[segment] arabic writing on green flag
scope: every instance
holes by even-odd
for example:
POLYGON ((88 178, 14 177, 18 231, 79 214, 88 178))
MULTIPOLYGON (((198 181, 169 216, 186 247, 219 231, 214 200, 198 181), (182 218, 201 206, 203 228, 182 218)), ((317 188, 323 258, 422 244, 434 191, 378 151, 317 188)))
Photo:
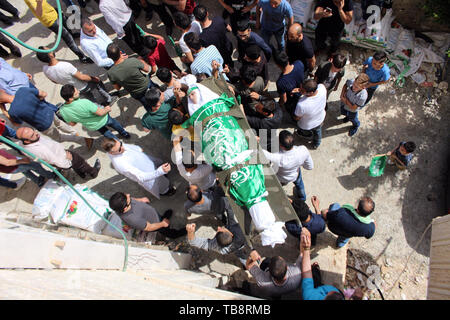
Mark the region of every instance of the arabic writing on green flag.
POLYGON ((381 155, 383 156, 377 156, 373 157, 369 168, 369 176, 374 177, 378 177, 382 175, 383 175, 387 160, 387 156, 385 155, 381 155))

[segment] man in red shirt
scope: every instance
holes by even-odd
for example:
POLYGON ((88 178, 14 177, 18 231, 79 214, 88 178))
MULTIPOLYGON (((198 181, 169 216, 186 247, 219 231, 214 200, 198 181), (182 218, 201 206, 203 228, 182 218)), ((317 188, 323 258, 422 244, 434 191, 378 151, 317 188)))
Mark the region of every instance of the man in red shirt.
POLYGON ((181 70, 177 67, 173 59, 169 55, 165 47, 165 42, 163 37, 153 34, 144 37, 143 43, 145 48, 141 56, 145 57, 145 62, 149 64, 151 68, 150 74, 156 73, 157 68, 165 67, 174 72, 178 75, 181 74, 181 70))

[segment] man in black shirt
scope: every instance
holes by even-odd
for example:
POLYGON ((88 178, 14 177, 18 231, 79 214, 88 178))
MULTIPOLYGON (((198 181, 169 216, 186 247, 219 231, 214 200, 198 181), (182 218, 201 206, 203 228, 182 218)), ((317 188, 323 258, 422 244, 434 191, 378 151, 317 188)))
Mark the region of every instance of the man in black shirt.
POLYGON ((230 67, 234 67, 234 63, 232 59, 232 55, 233 47, 231 42, 226 35, 227 31, 231 31, 231 27, 226 23, 222 17, 216 16, 212 20, 209 18, 209 14, 205 6, 201 5, 198 5, 193 12, 196 20, 201 24, 202 30, 200 35, 200 39, 202 43, 205 48, 209 46, 209 45, 213 45, 217 48, 224 60, 224 63, 230 67))
POLYGON ((297 60, 301 60, 305 68, 305 72, 312 72, 315 66, 316 60, 314 53, 313 46, 311 40, 306 36, 302 32, 302 26, 298 23, 294 23, 288 30, 286 52, 289 58, 289 62, 292 63, 297 60))
POLYGON ((250 12, 257 4, 259 0, 219 0, 219 2, 224 8, 223 15, 223 19, 226 19, 226 17, 230 16, 230 21, 233 33, 236 34, 237 30, 237 22, 244 19, 249 20, 250 18, 250 12))
POLYGON ((267 60, 264 54, 261 54, 261 49, 256 45, 250 45, 245 50, 245 54, 242 61, 243 66, 252 66, 256 70, 257 76, 263 77, 265 89, 267 87, 269 79, 267 60))
POLYGON ((352 0, 318 0, 315 10, 314 19, 319 21, 318 25, 315 31, 315 38, 317 50, 324 50, 326 47, 325 40, 330 37, 331 42, 328 54, 330 56, 337 51, 345 24, 349 24, 352 20, 353 16, 353 5, 352 0))
POLYGON ((169 228, 170 220, 172 214, 172 210, 167 210, 162 217, 153 207, 149 205, 149 199, 145 197, 143 198, 131 198, 130 194, 125 194, 121 192, 116 192, 109 200, 109 207, 114 210, 123 222, 134 229, 149 232, 153 232, 151 241, 153 242, 156 237, 156 231, 159 231, 163 235, 170 238, 175 238, 180 237, 186 234, 185 228, 177 230, 169 228))

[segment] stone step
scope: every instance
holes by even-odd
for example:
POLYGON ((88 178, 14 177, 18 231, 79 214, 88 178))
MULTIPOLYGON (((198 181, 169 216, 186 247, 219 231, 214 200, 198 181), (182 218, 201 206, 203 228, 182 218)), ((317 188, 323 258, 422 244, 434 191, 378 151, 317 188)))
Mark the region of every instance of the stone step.
POLYGON ((99 270, 95 271, 85 270, 54 270, 50 271, 40 270, 25 270, 21 271, 5 270, 0 270, 0 299, 43 299, 47 300, 60 299, 64 300, 73 299, 127 300, 132 299, 163 300, 252 300, 256 298, 217 289, 211 288, 194 283, 179 282, 168 277, 150 275, 131 271, 124 272, 99 270))

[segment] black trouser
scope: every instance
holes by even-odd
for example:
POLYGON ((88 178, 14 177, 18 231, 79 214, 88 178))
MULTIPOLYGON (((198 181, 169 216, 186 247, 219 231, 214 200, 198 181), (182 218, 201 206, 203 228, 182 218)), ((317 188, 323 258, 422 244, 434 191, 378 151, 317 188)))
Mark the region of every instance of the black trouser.
MULTIPOLYGON (((14 16, 18 16, 19 14, 18 10, 6 0, 0 0, 0 9, 2 9, 10 13, 14 16)), ((0 12, 0 21, 9 21, 10 19, 11 18, 7 16, 0 12)))
POLYGON ((241 20, 249 20, 250 18, 250 12, 245 13, 241 13, 241 11, 236 11, 232 14, 230 14, 225 8, 222 15, 222 16, 224 20, 228 17, 230 17, 230 26, 231 24, 233 34, 236 35, 237 33, 237 22, 241 20))
POLYGON ((129 21, 127 22, 123 28, 125 35, 125 36, 121 39, 127 43, 127 44, 135 53, 140 54, 144 48, 142 41, 143 40, 132 16, 131 16, 129 21))
MULTIPOLYGON (((62 34, 61 36, 64 41, 73 53, 74 52, 80 59, 85 56, 81 50, 78 47, 72 35, 69 31, 64 25, 64 22, 63 25, 62 30, 62 34)), ((59 26, 58 21, 57 19, 52 26, 48 27, 50 30, 57 34, 58 34, 58 30, 59 26)))
POLYGON ((173 19, 172 18, 169 13, 168 13, 166 8, 167 8, 165 4, 158 5, 148 4, 149 8, 150 8, 156 12, 159 16, 161 20, 166 27, 173 27, 174 25, 173 19))
POLYGON ((334 31, 322 30, 318 27, 315 32, 315 39, 316 49, 318 50, 322 50, 326 48, 326 44, 325 42, 328 37, 330 37, 330 47, 328 53, 330 55, 336 52, 340 44, 340 40, 342 36, 343 32, 343 30, 339 31, 334 31))
POLYGON ((72 167, 71 167, 81 178, 85 179, 88 173, 92 178, 96 178, 98 174, 99 170, 91 166, 78 154, 72 151, 67 150, 72 156, 72 167))
MULTIPOLYGON (((2 33, 0 33, 0 44, 1 44, 5 46, 11 50, 18 48, 2 33)), ((4 55, 8 55, 8 53, 4 48, 0 46, 0 53, 4 55)))
POLYGON ((80 97, 84 98, 96 103, 104 106, 108 105, 111 101, 111 97, 107 91, 102 81, 98 82, 98 83, 91 81, 89 82, 88 82, 87 86, 81 90, 80 91, 80 97))

